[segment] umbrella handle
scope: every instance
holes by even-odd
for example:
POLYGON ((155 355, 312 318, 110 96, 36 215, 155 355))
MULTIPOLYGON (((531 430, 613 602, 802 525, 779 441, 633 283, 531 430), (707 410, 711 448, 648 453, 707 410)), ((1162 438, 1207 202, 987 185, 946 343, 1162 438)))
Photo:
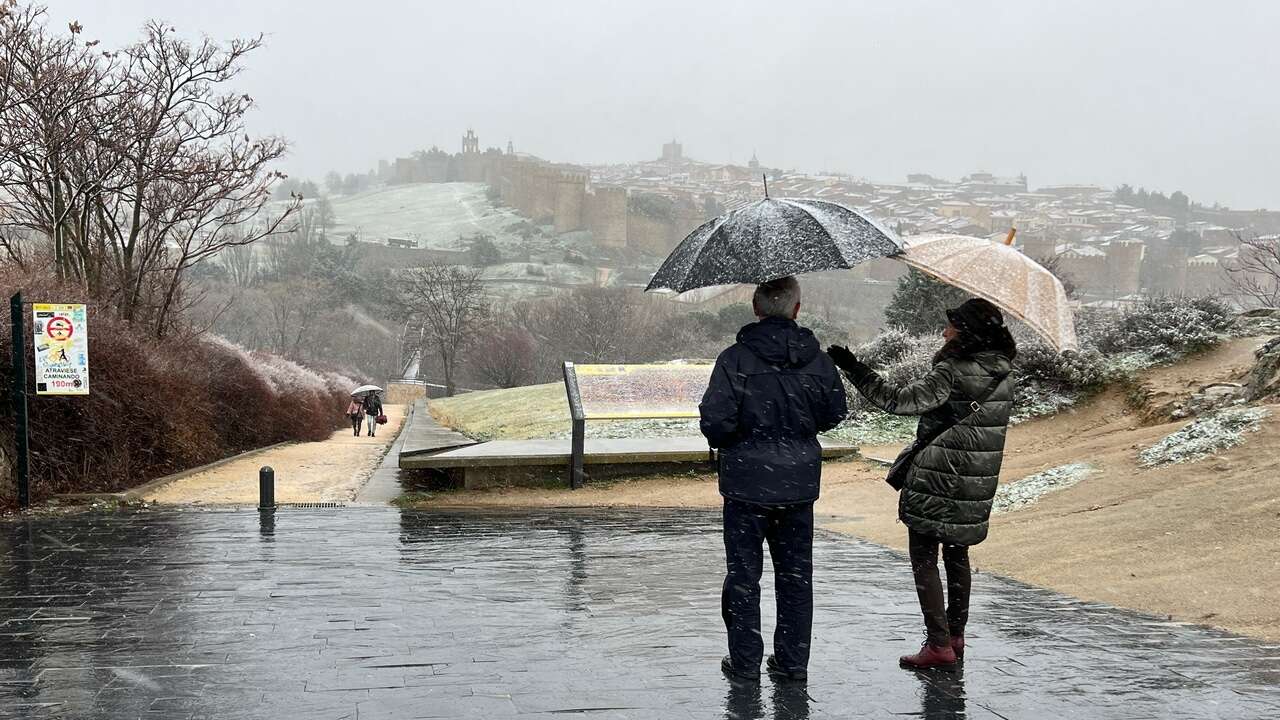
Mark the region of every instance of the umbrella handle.
POLYGON ((764 188, 765 199, 769 199, 768 185, 767 180, 767 174, 762 173, 762 177, 764 188))
POLYGON ((1004 244, 1010 246, 1012 245, 1016 234, 1016 227, 1011 227, 1005 239, 1004 244))

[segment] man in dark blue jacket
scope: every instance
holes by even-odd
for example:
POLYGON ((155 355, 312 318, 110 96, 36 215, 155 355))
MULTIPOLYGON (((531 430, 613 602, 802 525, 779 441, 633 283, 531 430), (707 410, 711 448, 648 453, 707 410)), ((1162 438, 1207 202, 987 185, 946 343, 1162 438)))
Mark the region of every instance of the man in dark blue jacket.
POLYGON ((793 276, 758 285, 752 301, 758 321, 740 329, 736 343, 719 355, 700 407, 702 433, 719 453, 719 487, 724 500, 724 533, 727 567, 722 596, 722 612, 728 633, 730 655, 722 661, 722 670, 731 678, 757 680, 764 647, 760 631, 759 582, 763 569, 763 542, 767 540, 774 568, 777 599, 777 621, 768 669, 778 679, 806 680, 812 620, 812 558, 813 504, 820 494, 821 450, 816 434, 834 428, 847 414, 845 390, 835 367, 812 333, 795 322, 800 306, 800 286, 793 276))

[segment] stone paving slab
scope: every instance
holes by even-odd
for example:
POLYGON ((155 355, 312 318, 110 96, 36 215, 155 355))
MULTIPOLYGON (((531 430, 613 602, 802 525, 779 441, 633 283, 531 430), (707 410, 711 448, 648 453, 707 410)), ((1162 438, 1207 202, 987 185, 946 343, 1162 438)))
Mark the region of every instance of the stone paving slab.
POLYGON ((438 424, 428 410, 426 398, 419 398, 410 408, 405 427, 401 435, 398 455, 405 457, 433 453, 444 449, 462 447, 476 444, 473 439, 438 424))
POLYGON ((346 718, 794 718, 903 717, 991 719, 1280 718, 1280 647, 1081 601, 988 575, 977 575, 969 657, 961 672, 912 673, 896 668, 895 657, 920 642, 919 622, 906 559, 881 547, 822 532, 817 541, 815 644, 808 688, 730 685, 717 672, 724 645, 718 602, 723 559, 716 512, 600 511, 442 514, 370 507, 327 510, 282 509, 264 519, 255 511, 161 510, 39 518, 0 523, 0 718, 346 718))

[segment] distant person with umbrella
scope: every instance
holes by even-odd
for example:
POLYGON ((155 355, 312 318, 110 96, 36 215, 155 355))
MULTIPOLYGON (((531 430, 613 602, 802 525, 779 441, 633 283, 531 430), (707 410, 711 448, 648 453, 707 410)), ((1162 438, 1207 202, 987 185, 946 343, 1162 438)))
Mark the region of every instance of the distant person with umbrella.
POLYGON ((365 395, 362 405, 364 413, 368 418, 367 426, 368 428, 367 433, 369 437, 374 437, 376 427, 379 421, 384 421, 383 412, 383 405, 378 391, 372 391, 365 395))
POLYGON ((350 391, 352 400, 348 407, 347 414, 352 419, 354 435, 359 436, 361 426, 365 416, 369 416, 369 435, 373 437, 376 420, 381 414, 382 409, 381 400, 376 397, 378 393, 382 392, 382 388, 374 385, 365 384, 350 391), (370 407, 376 407, 378 413, 370 413, 370 407), (375 396, 374 404, 370 403, 370 396, 375 396))
POLYGON ((729 655, 722 660, 721 669, 731 679, 757 681, 764 649, 760 628, 760 580, 763 570, 763 542, 769 542, 777 597, 777 615, 772 654, 766 664, 771 675, 786 682, 807 680, 813 609, 812 567, 813 505, 819 495, 822 451, 816 434, 834 428, 847 414, 845 391, 836 368, 811 331, 795 323, 800 307, 800 285, 792 276, 759 284, 752 299, 757 320, 738 331, 737 342, 719 355, 700 406, 700 427, 711 447, 719 450, 719 487, 723 500, 723 527, 727 571, 722 590, 722 614, 728 634, 729 655))
POLYGON ((889 382, 859 360, 846 347, 832 346, 827 352, 859 392, 880 409, 896 415, 920 415, 915 442, 901 453, 890 472, 888 482, 900 491, 898 517, 908 527, 909 554, 926 629, 926 641, 918 653, 900 657, 901 666, 916 669, 951 666, 963 658, 970 597, 970 568, 967 548, 983 541, 988 534, 989 518, 1000 471, 1013 396, 1013 382, 1008 378, 1017 348, 998 307, 978 297, 948 311, 943 346, 934 357, 932 369, 922 380, 900 386, 889 382), (945 597, 937 565, 940 546, 947 578, 945 597))

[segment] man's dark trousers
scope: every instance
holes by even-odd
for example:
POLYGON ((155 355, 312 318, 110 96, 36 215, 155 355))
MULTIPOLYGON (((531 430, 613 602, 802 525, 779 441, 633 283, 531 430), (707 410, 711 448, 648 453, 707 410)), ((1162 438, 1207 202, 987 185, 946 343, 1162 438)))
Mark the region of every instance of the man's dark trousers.
POLYGON ((760 629, 760 580, 763 569, 763 542, 768 542, 774 569, 777 600, 777 619, 774 638, 774 656, 783 669, 791 671, 805 670, 809 659, 813 609, 812 592, 812 541, 814 524, 812 503, 778 506, 762 506, 724 498, 724 534, 727 568, 722 594, 722 613, 728 633, 730 656, 734 666, 745 669, 758 669, 761 663, 764 647, 760 629))

